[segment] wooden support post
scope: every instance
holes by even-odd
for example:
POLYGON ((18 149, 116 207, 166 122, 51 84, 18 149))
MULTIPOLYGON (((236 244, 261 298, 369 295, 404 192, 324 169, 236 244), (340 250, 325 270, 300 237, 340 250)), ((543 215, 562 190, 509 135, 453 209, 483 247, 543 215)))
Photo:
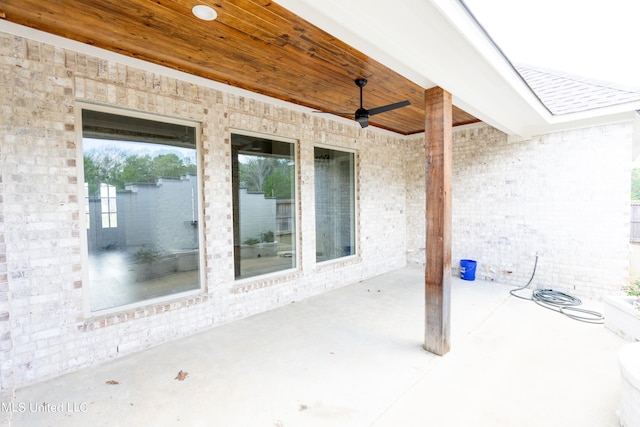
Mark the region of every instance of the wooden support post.
POLYGON ((425 109, 426 177, 426 257, 425 280, 425 350, 440 355, 446 354, 450 349, 451 235, 451 179, 452 157, 452 95, 437 86, 425 91, 426 105, 425 109))

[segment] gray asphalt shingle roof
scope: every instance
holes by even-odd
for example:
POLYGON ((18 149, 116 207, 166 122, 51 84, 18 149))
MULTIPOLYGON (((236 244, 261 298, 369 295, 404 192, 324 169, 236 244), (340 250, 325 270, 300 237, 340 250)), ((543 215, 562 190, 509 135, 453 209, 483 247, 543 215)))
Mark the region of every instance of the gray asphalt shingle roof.
POLYGON ((581 112, 601 108, 634 102, 640 102, 640 89, 580 76, 550 69, 530 65, 516 64, 515 68, 530 87, 552 114, 556 115, 581 112))

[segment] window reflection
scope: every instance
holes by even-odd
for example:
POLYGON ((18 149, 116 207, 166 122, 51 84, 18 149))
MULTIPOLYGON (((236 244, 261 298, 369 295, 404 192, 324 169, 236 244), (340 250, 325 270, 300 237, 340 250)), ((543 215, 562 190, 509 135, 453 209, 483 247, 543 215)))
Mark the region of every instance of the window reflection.
POLYGON ((295 191, 295 167, 294 144, 257 137, 233 134, 232 138, 234 205, 234 250, 235 278, 240 279, 296 267, 295 191))
POLYGON ((315 147, 314 152, 316 231, 316 261, 321 262, 355 254, 355 213, 354 154, 319 147, 315 147))
POLYGON ((83 142, 84 174, 87 227, 88 273, 91 311, 98 311, 200 288, 199 255, 197 154, 195 136, 195 127, 154 121, 83 109, 83 142))

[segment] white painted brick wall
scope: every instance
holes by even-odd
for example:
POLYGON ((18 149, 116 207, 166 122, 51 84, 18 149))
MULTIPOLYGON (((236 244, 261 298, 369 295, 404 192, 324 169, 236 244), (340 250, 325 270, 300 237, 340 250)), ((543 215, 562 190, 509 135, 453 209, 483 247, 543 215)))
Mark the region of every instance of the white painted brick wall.
POLYGON ((404 138, 370 128, 362 130, 355 122, 339 122, 172 78, 0 32, 0 131, 1 169, 0 228, 0 391, 5 394, 14 388, 79 369, 272 308, 404 266, 405 229, 404 138), (86 293, 82 279, 79 190, 77 174, 77 100, 199 121, 202 125, 203 200, 205 245, 205 290, 199 295, 94 318, 84 312, 86 293), (301 256, 299 271, 234 283, 230 134, 234 128, 298 139, 298 225, 301 256), (315 263, 315 216, 301 212, 313 212, 314 198, 314 142, 357 150, 358 176, 358 256, 321 265, 315 263))
MULTIPOLYGON (((597 297, 618 292, 628 280, 629 250, 629 196, 632 123, 621 123, 538 136, 526 141, 508 142, 506 135, 486 125, 474 125, 453 131, 452 210, 452 269, 458 271, 460 259, 473 259, 478 262, 476 277, 513 285, 525 285, 532 274, 536 253, 541 254, 532 287, 550 288, 588 297, 597 297)), ((424 215, 424 199, 408 207, 411 211, 408 227, 419 229, 420 233, 408 233, 409 263, 424 263, 424 232, 420 220, 424 215)), ((424 160, 420 165, 416 160, 407 185, 417 189, 424 185, 424 160)), ((424 142, 416 138, 413 142, 417 158, 424 155, 424 142)))

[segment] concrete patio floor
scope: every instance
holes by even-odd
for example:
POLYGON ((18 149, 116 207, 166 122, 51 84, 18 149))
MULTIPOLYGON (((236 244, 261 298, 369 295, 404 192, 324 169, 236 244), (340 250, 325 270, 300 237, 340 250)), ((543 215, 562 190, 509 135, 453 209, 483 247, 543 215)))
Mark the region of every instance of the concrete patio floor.
MULTIPOLYGON (((441 358, 423 350, 424 310, 422 269, 409 267, 280 308, 55 379, 17 390, 12 407, 24 406, 25 410, 2 414, 5 424, 20 426, 110 426, 169 425, 233 427, 362 426, 387 427, 410 426, 512 426, 617 427, 618 390, 620 379, 617 356, 625 341, 600 325, 575 321, 530 302, 509 296, 509 287, 489 282, 452 280, 452 352, 441 358), (45 411, 42 402, 63 411, 45 411), (181 381, 175 379, 180 370, 189 374, 181 381)), ((584 307, 599 310, 599 303, 586 303, 584 307)))

